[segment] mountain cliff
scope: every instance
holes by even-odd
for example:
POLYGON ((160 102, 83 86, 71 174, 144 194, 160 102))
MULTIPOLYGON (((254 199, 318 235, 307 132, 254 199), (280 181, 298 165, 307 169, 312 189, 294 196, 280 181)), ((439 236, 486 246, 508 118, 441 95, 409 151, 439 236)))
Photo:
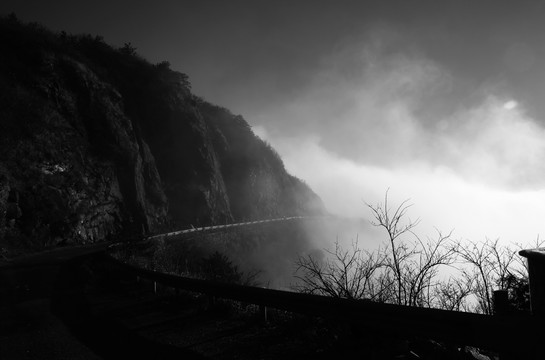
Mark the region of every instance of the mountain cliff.
POLYGON ((132 237, 177 228, 288 215, 321 214, 325 212, 322 202, 304 182, 288 174, 278 154, 254 134, 245 120, 192 94, 187 76, 171 69, 168 62, 152 64, 138 55, 129 43, 116 50, 99 36, 55 34, 37 24, 23 24, 12 15, 0 20, 0 248, 9 255, 16 249, 35 249, 62 244, 80 244, 115 238, 132 237))

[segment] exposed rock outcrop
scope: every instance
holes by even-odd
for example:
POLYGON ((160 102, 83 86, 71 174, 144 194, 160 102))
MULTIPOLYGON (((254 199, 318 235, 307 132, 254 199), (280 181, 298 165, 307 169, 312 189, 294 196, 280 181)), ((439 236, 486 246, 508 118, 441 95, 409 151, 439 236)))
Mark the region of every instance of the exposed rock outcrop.
POLYGON ((319 197, 301 180, 287 173, 280 157, 270 145, 260 139, 255 135, 246 121, 240 116, 233 115, 229 110, 200 101, 199 108, 211 130, 214 147, 220 161, 220 168, 231 203, 231 210, 236 219, 259 219, 283 216, 291 216, 315 214, 320 214, 324 212, 324 207, 319 197))
POLYGON ((99 37, 53 34, 36 24, 26 25, 13 18, 2 18, 0 22, 0 246, 4 249, 37 249, 47 246, 69 243, 78 244, 103 240, 113 237, 134 236, 193 225, 206 225, 251 218, 325 212, 321 201, 303 182, 286 173, 281 160, 272 148, 255 136, 245 120, 192 95, 186 75, 172 70, 166 62, 153 65, 141 58, 129 47, 114 49, 99 37))

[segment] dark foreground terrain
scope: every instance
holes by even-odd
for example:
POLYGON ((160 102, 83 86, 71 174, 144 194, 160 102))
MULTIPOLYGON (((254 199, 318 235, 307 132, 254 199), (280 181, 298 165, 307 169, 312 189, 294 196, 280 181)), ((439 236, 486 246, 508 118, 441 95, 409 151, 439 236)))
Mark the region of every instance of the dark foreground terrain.
POLYGON ((242 359, 356 358, 371 359, 488 359, 470 348, 447 346, 428 340, 393 338, 370 329, 316 318, 312 318, 269 309, 265 322, 259 308, 253 305, 215 299, 203 295, 159 287, 126 273, 109 261, 103 252, 104 245, 51 252, 0 266, 0 359, 86 359, 113 358, 242 359))

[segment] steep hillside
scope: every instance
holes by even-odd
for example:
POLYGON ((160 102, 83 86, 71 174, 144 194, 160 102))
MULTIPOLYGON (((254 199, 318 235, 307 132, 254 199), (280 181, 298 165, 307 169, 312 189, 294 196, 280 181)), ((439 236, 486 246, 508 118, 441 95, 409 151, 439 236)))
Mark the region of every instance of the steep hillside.
POLYGON ((267 218, 288 215, 318 214, 323 213, 323 204, 313 191, 302 181, 286 172, 284 165, 280 157, 274 149, 255 135, 245 120, 240 116, 235 116, 226 109, 202 101, 198 101, 199 108, 211 131, 214 148, 220 162, 220 169, 225 183, 228 196, 231 200, 231 209, 233 216, 237 219, 247 218, 252 219, 267 218))
POLYGON ((38 249, 59 244, 95 242, 113 237, 130 237, 175 228, 273 216, 324 213, 320 199, 303 182, 287 173, 280 158, 272 148, 254 135, 246 121, 193 95, 186 75, 170 69, 168 61, 153 65, 141 58, 129 43, 119 49, 112 48, 100 37, 54 34, 36 24, 21 24, 13 15, 0 19, 0 248, 8 256, 18 249, 38 249))

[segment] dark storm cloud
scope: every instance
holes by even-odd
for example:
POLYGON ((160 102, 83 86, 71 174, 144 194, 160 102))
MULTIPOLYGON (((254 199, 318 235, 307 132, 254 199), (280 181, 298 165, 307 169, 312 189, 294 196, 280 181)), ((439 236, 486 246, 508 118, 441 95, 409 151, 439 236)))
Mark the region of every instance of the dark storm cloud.
MULTIPOLYGON (((360 40, 376 27, 391 28, 404 35, 392 40, 384 50, 386 54, 416 52, 447 67, 457 80, 457 86, 452 89, 452 96, 433 103, 442 103, 440 107, 426 106, 421 113, 430 120, 441 111, 455 109, 457 103, 472 101, 464 96, 465 89, 479 87, 487 81, 500 82, 529 98, 527 108, 536 113, 544 110, 536 93, 545 91, 542 37, 545 27, 541 20, 544 14, 543 3, 536 1, 435 1, 431 0, 397 1, 386 0, 366 1, 168 1, 146 2, 118 1, 112 2, 63 0, 51 2, 20 0, 6 0, 1 7, 2 12, 16 12, 24 20, 42 22, 54 29, 103 35, 109 41, 120 46, 130 41, 142 55, 154 62, 168 60, 177 69, 190 74, 196 93, 246 116, 250 120, 265 107, 281 106, 284 101, 306 90, 323 58, 331 55, 345 44, 360 40)), ((294 120, 285 120, 288 128, 294 120)))

